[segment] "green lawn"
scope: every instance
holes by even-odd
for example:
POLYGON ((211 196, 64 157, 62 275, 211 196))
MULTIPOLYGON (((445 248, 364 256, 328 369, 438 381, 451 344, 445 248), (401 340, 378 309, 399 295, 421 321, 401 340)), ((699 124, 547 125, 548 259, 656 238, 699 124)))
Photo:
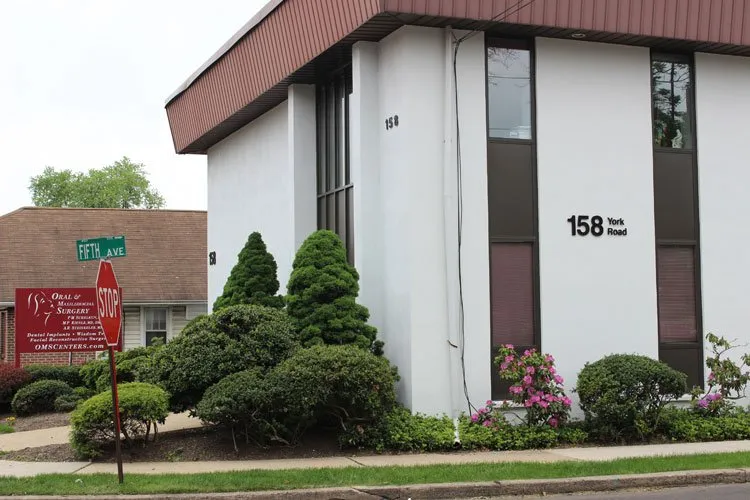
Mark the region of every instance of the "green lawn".
POLYGON ((10 433, 14 432, 14 427, 4 422, 0 422, 0 434, 10 433))
POLYGON ((119 486, 114 474, 75 475, 71 474, 46 475, 29 478, 0 478, 0 495, 53 495, 99 494, 194 493, 291 489, 317 487, 395 485, 429 483, 489 481, 496 480, 553 478, 630 474, 687 470, 737 468, 750 466, 750 452, 651 458, 625 459, 607 462, 510 463, 396 467, 364 467, 264 471, 249 471, 222 473, 145 475, 141 474, 125 474, 125 484, 119 486))

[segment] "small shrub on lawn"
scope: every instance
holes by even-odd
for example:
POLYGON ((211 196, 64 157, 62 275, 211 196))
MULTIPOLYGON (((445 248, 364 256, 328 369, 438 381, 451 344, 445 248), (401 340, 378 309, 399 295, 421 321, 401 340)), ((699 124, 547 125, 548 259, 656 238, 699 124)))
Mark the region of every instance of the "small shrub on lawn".
POLYGON ((20 389, 16 394, 12 402, 12 408, 15 413, 20 416, 30 415, 45 412, 50 412, 55 410, 55 401, 60 396, 73 394, 73 390, 67 383, 57 380, 41 380, 32 383, 20 389))
POLYGON ((58 380, 66 383, 71 387, 78 387, 84 384, 80 374, 80 366, 65 366, 43 365, 27 365, 25 369, 31 376, 31 381, 35 382, 39 380, 58 380))
MULTIPOLYGON (((154 385, 143 383, 125 383, 118 387, 121 428, 128 446, 132 447, 142 437, 146 443, 152 428, 155 434, 157 423, 163 423, 168 414, 168 395, 164 390, 154 385)), ((102 446, 114 440, 114 426, 112 420, 112 392, 108 391, 99 394, 81 403, 71 416, 71 427, 70 442, 77 455, 85 460, 100 455, 102 446)))
POLYGON ((171 394, 171 407, 176 411, 192 408, 200 401, 206 389, 230 374, 253 368, 259 368, 263 371, 267 370, 289 356, 298 346, 293 325, 284 311, 262 306, 241 304, 224 308, 213 314, 195 319, 177 337, 166 345, 155 357, 153 363, 154 379, 171 394))
POLYGON ((359 292, 359 275, 356 269, 347 262, 346 250, 341 240, 334 232, 327 230, 320 230, 313 233, 306 239, 297 252, 288 284, 287 307, 290 317, 294 320, 304 346, 323 344, 335 345, 354 344, 365 349, 372 349, 377 353, 382 353, 382 342, 375 342, 377 330, 368 324, 369 312, 365 306, 356 303, 356 298, 359 292))
POLYGON ((670 408, 665 411, 659 426, 661 432, 665 437, 674 441, 695 442, 730 440, 743 440, 750 439, 750 413, 744 410, 736 409, 726 412, 718 416, 708 416, 697 414, 693 411, 682 409, 670 408))
POLYGON ((584 413, 589 432, 600 439, 609 440, 630 439, 634 438, 645 439, 651 436, 657 428, 663 410, 668 403, 682 396, 686 391, 686 375, 671 368, 664 363, 645 356, 624 354, 615 354, 585 365, 579 375, 576 390, 580 398, 580 406, 584 413))
POLYGON ((710 371, 708 378, 708 385, 705 392, 699 387, 694 387, 692 391, 692 403, 694 411, 700 414, 708 416, 718 416, 728 413, 735 406, 733 401, 744 397, 747 385, 750 380, 750 352, 739 356, 739 364, 727 357, 727 353, 737 348, 737 345, 723 337, 718 336, 712 333, 708 333, 705 338, 711 346, 713 355, 706 358, 706 365, 710 371))
POLYGON ((10 403, 18 390, 30 381, 31 375, 22 368, 17 368, 13 365, 8 363, 0 363, 0 405, 6 405, 10 403))
POLYGON ((215 312, 225 307, 241 304, 253 304, 277 308, 284 308, 284 298, 277 295, 279 284, 277 276, 277 265, 272 254, 268 252, 259 232, 252 232, 245 245, 238 255, 238 262, 232 269, 225 285, 221 296, 217 298, 213 306, 213 311, 215 312))
POLYGON ((319 346, 299 350, 268 373, 266 382, 271 394, 271 403, 281 425, 279 429, 289 442, 296 442, 308 428, 318 423, 329 423, 335 425, 343 434, 358 426, 377 425, 396 404, 395 383, 398 379, 396 368, 391 366, 387 359, 355 346, 319 346))
POLYGON ((196 416, 204 422, 221 426, 231 430, 235 451, 238 451, 235 434, 239 431, 244 436, 247 442, 251 439, 262 442, 267 434, 273 432, 268 419, 269 411, 268 391, 265 385, 261 371, 257 368, 229 375, 207 389, 196 407, 196 416))
POLYGON ((378 451, 390 450, 395 451, 418 451, 422 452, 441 451, 447 451, 455 448, 455 432, 453 422, 448 416, 437 417, 418 414, 412 414, 410 410, 401 406, 397 406, 375 426, 353 426, 340 436, 340 445, 345 446, 364 447, 374 449, 378 451))
POLYGON ((528 426, 548 425, 555 428, 566 421, 570 412, 571 401, 566 395, 563 389, 563 379, 556 371, 554 364, 554 359, 551 355, 539 353, 535 349, 527 350, 520 356, 512 345, 507 344, 500 347, 495 362, 499 371, 500 378, 510 380, 513 384, 509 389, 513 401, 524 406, 526 410, 526 422, 528 426))

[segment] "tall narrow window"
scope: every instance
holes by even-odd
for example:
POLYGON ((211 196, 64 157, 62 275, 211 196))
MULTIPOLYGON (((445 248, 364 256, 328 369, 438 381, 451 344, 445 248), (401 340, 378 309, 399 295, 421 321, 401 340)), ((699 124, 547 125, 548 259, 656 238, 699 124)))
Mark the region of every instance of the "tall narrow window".
POLYGON ((700 274, 698 270, 700 258, 697 187, 697 170, 693 76, 691 59, 686 56, 655 54, 652 59, 652 99, 654 154, 654 184, 659 342, 659 358, 674 368, 687 374, 689 386, 703 384, 703 374, 700 274))
POLYGON ((350 171, 349 132, 349 96, 352 90, 351 65, 347 66, 322 83, 317 85, 317 170, 318 228, 331 230, 337 233, 346 246, 348 259, 351 264, 354 260, 353 214, 353 188, 350 171))
MULTIPOLYGON (((491 314, 491 354, 494 359, 499 345, 512 344, 521 351, 531 347, 539 347, 538 240, 536 190, 536 167, 534 158, 533 109, 533 55, 528 42, 515 40, 489 40, 487 52, 488 152, 488 180, 491 314)), ((492 397, 496 400, 508 398, 508 384, 499 378, 493 368, 492 377, 492 397)))

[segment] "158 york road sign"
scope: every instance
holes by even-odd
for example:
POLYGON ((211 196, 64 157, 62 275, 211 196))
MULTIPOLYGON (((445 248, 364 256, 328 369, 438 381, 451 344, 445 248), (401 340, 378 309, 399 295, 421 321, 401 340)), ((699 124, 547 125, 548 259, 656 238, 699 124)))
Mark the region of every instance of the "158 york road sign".
POLYGON ((109 237, 79 240, 77 242, 77 253, 78 261, 86 261, 120 257, 126 257, 125 236, 113 236, 109 237))

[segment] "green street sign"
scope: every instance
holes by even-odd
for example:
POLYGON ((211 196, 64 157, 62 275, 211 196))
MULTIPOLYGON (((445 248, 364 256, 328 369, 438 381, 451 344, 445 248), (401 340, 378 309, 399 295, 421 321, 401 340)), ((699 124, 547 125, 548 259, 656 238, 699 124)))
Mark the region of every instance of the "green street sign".
POLYGON ((125 240, 124 236, 113 236, 109 237, 79 240, 77 242, 77 249, 78 261, 86 261, 120 257, 126 257, 126 253, 125 240))

